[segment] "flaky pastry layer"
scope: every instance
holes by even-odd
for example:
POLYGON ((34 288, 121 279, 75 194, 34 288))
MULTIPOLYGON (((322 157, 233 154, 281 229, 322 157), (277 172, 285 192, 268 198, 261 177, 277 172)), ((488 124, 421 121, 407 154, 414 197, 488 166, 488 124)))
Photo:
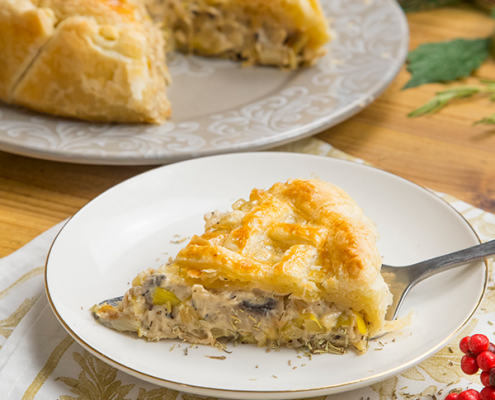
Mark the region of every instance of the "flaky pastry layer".
POLYGON ((0 64, 0 99, 6 102, 27 107, 39 111, 62 116, 99 121, 140 122, 163 122, 170 114, 170 104, 166 97, 166 87, 170 79, 165 63, 164 40, 160 28, 152 22, 144 6, 140 1, 127 0, 0 0, 0 49, 4 62, 0 64))

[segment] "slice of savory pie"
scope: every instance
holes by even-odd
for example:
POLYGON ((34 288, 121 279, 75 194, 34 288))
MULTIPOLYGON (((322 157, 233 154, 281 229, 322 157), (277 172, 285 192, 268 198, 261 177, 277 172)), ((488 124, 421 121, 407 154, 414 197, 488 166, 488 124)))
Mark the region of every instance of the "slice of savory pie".
POLYGON ((205 233, 201 236, 194 236, 172 261, 156 270, 149 269, 139 274, 133 281, 133 287, 115 302, 105 302, 92 308, 93 314, 102 324, 120 331, 132 331, 150 340, 177 338, 193 343, 222 346, 218 340, 224 338, 271 347, 307 348, 314 353, 344 353, 350 344, 360 351, 366 351, 368 338, 382 330, 387 306, 391 303, 392 297, 380 273, 381 259, 375 243, 378 234, 371 220, 364 216, 362 209, 341 189, 322 180, 295 180, 276 184, 267 191, 254 188, 248 201, 240 200, 234 203, 230 212, 213 212, 206 215, 205 233))
POLYGON ((243 61, 245 65, 259 64, 288 68, 310 65, 325 52, 321 47, 329 41, 328 25, 318 0, 147 0, 147 6, 155 20, 163 22, 170 47, 174 47, 182 52, 199 54, 203 56, 229 58, 243 61))

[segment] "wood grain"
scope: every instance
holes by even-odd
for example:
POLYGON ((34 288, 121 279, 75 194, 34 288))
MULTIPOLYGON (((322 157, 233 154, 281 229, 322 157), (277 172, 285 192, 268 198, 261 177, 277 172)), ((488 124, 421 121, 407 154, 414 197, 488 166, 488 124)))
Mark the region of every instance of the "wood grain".
POLYGON ((41 233, 72 215, 91 200, 113 186, 129 178, 152 168, 144 166, 123 167, 117 166, 101 166, 70 164, 36 159, 0 152, 0 257, 7 255, 24 245, 41 233))
MULTIPOLYGON (((406 90, 400 90, 411 76, 404 67, 391 86, 373 104, 351 119, 317 136, 339 149, 424 186, 453 195, 487 211, 495 212, 495 127, 479 125, 473 128, 473 122, 485 116, 495 112, 495 105, 485 97, 461 100, 445 108, 437 114, 411 119, 406 114, 428 101, 438 91, 460 83, 454 83, 449 85, 431 84, 406 90)), ((421 43, 454 39, 459 37, 476 38, 490 36, 495 28, 494 20, 481 11, 469 6, 458 6, 423 12, 408 14, 411 34, 410 48, 414 49, 421 43)), ((495 80, 495 62, 489 59, 478 72, 477 76, 495 80)), ((477 78, 468 78, 461 83, 475 84, 479 82, 477 78)))
MULTIPOLYGON (((368 161, 384 169, 436 190, 452 194, 479 207, 495 213, 495 127, 472 126, 472 122, 495 111, 495 105, 485 98, 459 102, 432 116, 415 119, 406 118, 407 113, 427 101, 442 85, 432 84, 404 91, 400 90, 410 77, 404 68, 388 90, 369 107, 348 121, 323 133, 319 137, 344 151, 368 161)), ((114 185, 153 167, 145 166, 122 167, 77 165, 36 159, 0 152, 0 257, 8 255, 51 227, 69 217, 94 198, 114 185)), ((486 37, 495 29, 493 19, 471 7, 463 6, 410 14, 411 49, 421 43, 463 37, 486 37)), ((495 79, 495 63, 491 60, 479 70, 479 76, 495 79)), ((474 77, 466 82, 478 82, 474 77)))

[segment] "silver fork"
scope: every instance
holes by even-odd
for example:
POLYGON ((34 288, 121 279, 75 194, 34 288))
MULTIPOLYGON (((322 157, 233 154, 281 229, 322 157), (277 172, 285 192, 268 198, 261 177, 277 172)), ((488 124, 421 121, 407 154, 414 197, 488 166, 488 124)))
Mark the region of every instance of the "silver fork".
POLYGON ((381 272, 384 279, 388 285, 393 296, 393 303, 388 309, 385 318, 387 320, 392 320, 396 318, 399 310, 406 296, 412 287, 425 279, 444 271, 464 265, 468 262, 485 259, 495 255, 495 240, 488 242, 449 254, 430 259, 419 263, 401 267, 382 265, 381 272))

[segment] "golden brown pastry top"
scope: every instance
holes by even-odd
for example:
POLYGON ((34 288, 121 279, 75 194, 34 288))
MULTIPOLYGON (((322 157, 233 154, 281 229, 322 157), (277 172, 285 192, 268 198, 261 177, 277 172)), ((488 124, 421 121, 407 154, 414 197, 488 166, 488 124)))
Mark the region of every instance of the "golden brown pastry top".
POLYGON ((31 62, 35 57, 40 49, 50 37, 53 33, 55 26, 56 18, 52 10, 37 7, 29 0, 0 0, 0 54, 2 54, 2 62, 0 62, 0 99, 9 103, 13 88, 31 62))
POLYGON ((4 62, 0 64, 0 100, 52 114, 91 120, 131 122, 163 122, 170 113, 170 105, 165 93, 169 78, 165 63, 164 42, 160 29, 151 21, 141 1, 120 0, 0 0, 0 49, 4 62))
POLYGON ((320 285, 330 277, 367 284, 373 282, 380 270, 380 257, 375 244, 376 238, 375 226, 364 216, 360 207, 341 189, 331 184, 315 180, 292 180, 285 184, 277 183, 267 191, 255 189, 251 192, 249 202, 239 201, 234 204, 232 213, 223 214, 216 211, 207 222, 205 234, 200 237, 194 236, 189 245, 178 253, 176 263, 188 277, 202 281, 208 286, 224 286, 236 281, 254 284, 259 288, 279 294, 293 293, 302 297, 320 297, 322 289, 320 285))
POLYGON ((284 183, 277 183, 268 190, 253 189, 248 201, 240 200, 233 204, 233 212, 223 213, 217 211, 208 216, 203 236, 194 236, 186 247, 179 252, 173 264, 167 267, 167 274, 191 284, 199 283, 208 288, 222 290, 237 288, 255 288, 281 295, 288 295, 310 301, 325 299, 364 313, 372 326, 371 331, 377 331, 382 324, 386 309, 392 298, 380 274, 381 258, 376 246, 377 233, 374 225, 350 196, 337 186, 322 181, 294 179, 284 183))
POLYGON ((119 24, 140 23, 144 20, 148 20, 149 17, 141 1, 135 0, 38 0, 31 0, 38 7, 48 8, 53 10, 58 20, 61 21, 72 16, 80 16, 93 17, 100 23, 114 23, 119 24))

